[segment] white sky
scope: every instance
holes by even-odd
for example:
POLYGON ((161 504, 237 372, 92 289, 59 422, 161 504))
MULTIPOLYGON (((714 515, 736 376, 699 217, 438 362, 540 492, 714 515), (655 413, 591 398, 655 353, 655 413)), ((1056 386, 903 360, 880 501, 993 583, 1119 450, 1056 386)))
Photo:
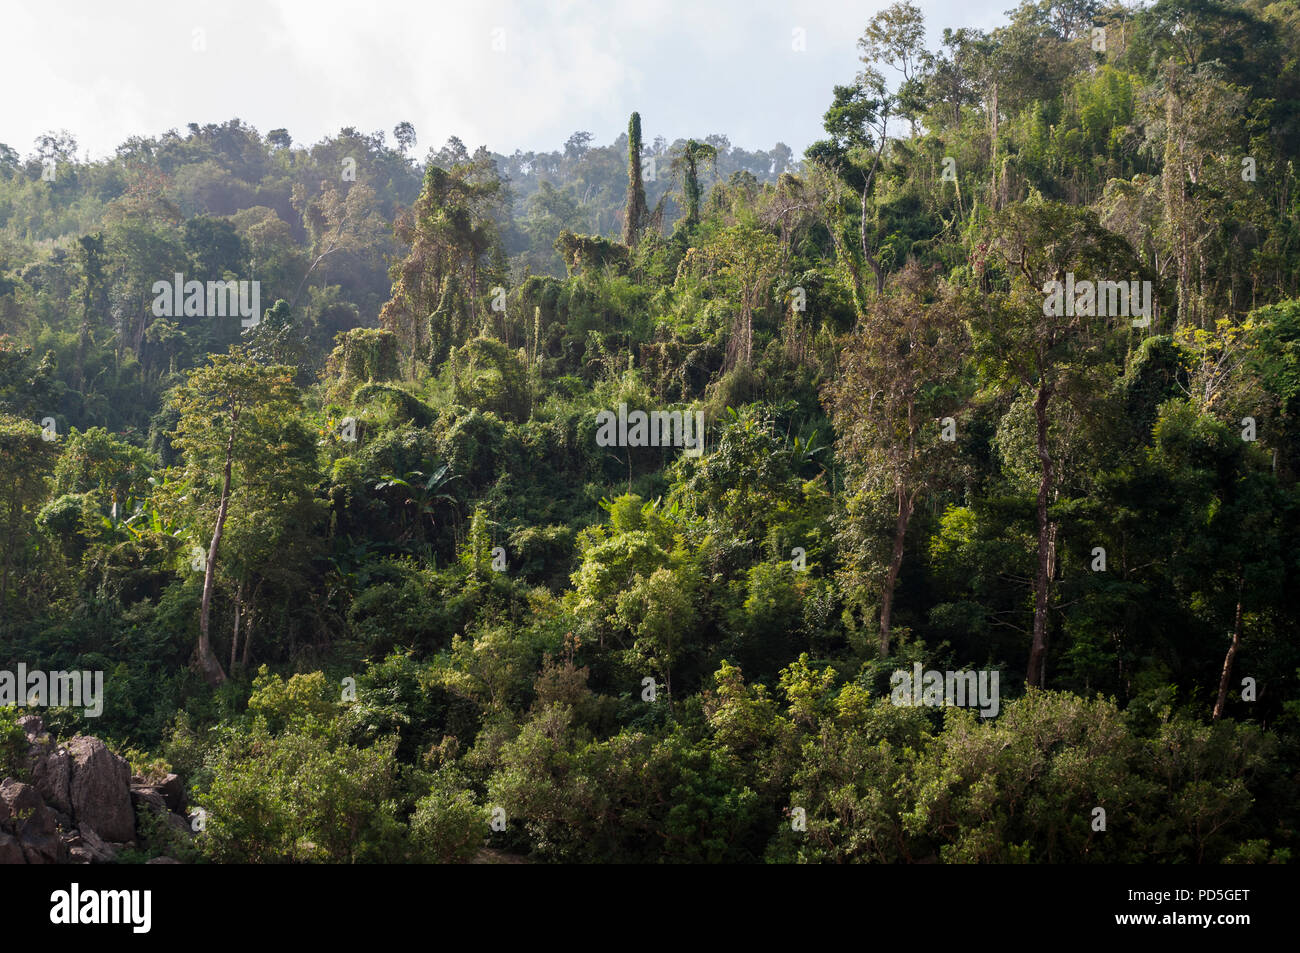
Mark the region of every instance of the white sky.
MULTIPOLYGON (((124 139, 239 117, 264 132, 285 126, 298 144, 311 143, 348 125, 369 133, 409 119, 419 135, 418 155, 458 134, 471 150, 481 144, 501 153, 559 148, 575 129, 591 131, 597 144, 608 144, 625 128, 630 111, 641 111, 645 139, 726 134, 735 145, 757 150, 784 140, 798 154, 822 133, 820 122, 835 83, 848 83, 859 67, 855 43, 869 19, 887 0, 461 0, 172 0, 0 0, 0 90, 0 139, 26 157, 39 133, 66 128, 93 157, 108 155, 124 139), (806 30, 806 52, 793 50, 794 29, 806 30), (504 51, 493 50, 494 30, 504 30, 504 51)), ((997 26, 1017 0, 921 0, 933 49, 944 26, 997 26)))

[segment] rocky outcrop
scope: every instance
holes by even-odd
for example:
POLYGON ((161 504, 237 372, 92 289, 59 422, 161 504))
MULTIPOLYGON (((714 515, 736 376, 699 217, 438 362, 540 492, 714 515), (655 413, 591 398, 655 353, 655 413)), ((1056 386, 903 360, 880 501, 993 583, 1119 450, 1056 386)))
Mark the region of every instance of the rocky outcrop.
POLYGON ((161 819, 164 824, 177 832, 188 836, 191 832, 189 822, 170 808, 168 799, 161 786, 132 783, 130 790, 131 799, 137 810, 142 807, 151 814, 161 819))
POLYGON ((71 796, 72 760, 68 751, 63 748, 56 748, 44 757, 36 760, 36 767, 33 773, 33 783, 46 802, 55 810, 67 816, 72 816, 71 796))
POLYGON ((65 841, 68 845, 70 859, 75 863, 109 863, 116 859, 117 851, 116 847, 103 841, 91 828, 85 827, 65 835, 65 841))
POLYGON ((89 827, 105 840, 113 842, 130 842, 135 838, 135 819, 130 793, 130 768, 126 761, 111 752, 100 739, 77 735, 66 744, 73 763, 69 790, 74 824, 81 828, 89 827))
POLYGON ((59 827, 53 811, 49 808, 35 788, 8 777, 0 785, 0 831, 7 835, 7 840, 0 847, 0 854, 8 854, 12 862, 32 864, 47 864, 65 862, 68 857, 67 848, 60 835, 59 827), (18 861, 18 850, 23 858, 18 861))
POLYGON ((185 788, 179 776, 173 773, 168 773, 157 787, 164 799, 167 807, 171 812, 183 815, 187 806, 185 788))
MULTIPOLYGON (((113 863, 121 849, 138 844, 137 808, 162 820, 162 830, 186 837, 192 836, 188 821, 180 813, 185 807, 184 787, 173 773, 152 785, 131 777, 129 765, 96 737, 76 736, 60 747, 49 737, 39 716, 28 715, 18 720, 28 739, 28 783, 6 777, 0 785, 0 864, 71 863, 113 863)), ((173 858, 164 856, 148 862, 177 863, 173 858)), ((161 829, 151 824, 147 830, 161 829)))
POLYGON ((0 864, 26 864, 26 859, 21 843, 15 836, 0 829, 0 864))
POLYGON ((44 733, 42 721, 37 715, 27 715, 17 721, 23 729, 29 743, 28 759, 31 766, 32 782, 42 797, 56 812, 69 817, 72 813, 70 797, 70 788, 72 765, 71 757, 65 749, 57 748, 48 734, 44 733))

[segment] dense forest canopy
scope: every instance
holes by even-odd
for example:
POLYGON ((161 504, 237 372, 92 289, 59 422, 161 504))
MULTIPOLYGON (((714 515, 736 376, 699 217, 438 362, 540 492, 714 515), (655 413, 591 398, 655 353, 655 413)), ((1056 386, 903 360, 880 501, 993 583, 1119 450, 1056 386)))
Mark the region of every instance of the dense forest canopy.
MULTIPOLYGON (((216 861, 466 860, 486 848, 550 861, 1287 861, 1298 840, 1300 496, 1300 5, 1293 0, 1190 0, 1131 6, 1086 0, 1024 2, 995 30, 947 29, 930 49, 922 10, 903 0, 864 24, 856 80, 826 91, 823 137, 798 158, 785 144, 749 152, 721 135, 645 140, 657 117, 632 114, 627 133, 604 147, 580 130, 552 152, 501 154, 451 138, 421 155, 413 125, 298 144, 286 127, 262 133, 237 119, 125 142, 103 161, 79 160, 73 133, 49 132, 28 156, 0 143, 0 668, 104 671, 104 710, 43 709, 47 728, 102 736, 142 774, 176 770, 209 820, 198 838, 157 831, 153 851, 216 861), (1002 697, 995 707, 900 702, 897 672, 980 672, 1002 697), (210 303, 243 281, 260 289, 255 321, 210 303), (705 424, 701 453, 679 439, 699 413, 705 424)), ((19 710, 0 707, 0 775, 21 773, 19 710)))

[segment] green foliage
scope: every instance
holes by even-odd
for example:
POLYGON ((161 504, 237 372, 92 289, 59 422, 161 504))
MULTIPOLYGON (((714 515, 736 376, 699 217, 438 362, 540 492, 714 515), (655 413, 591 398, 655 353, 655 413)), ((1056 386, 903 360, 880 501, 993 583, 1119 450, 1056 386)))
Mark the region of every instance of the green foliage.
MULTIPOLYGON (((0 662, 106 672, 104 717, 44 709, 51 732, 97 732, 147 771, 173 764, 209 823, 192 843, 143 816, 136 863, 158 850, 188 860, 287 862, 411 861, 1244 863, 1287 862, 1297 848, 1297 609, 1300 447, 1300 208, 1296 181, 1299 20, 1284 4, 1163 1, 1127 14, 1089 4, 1023 4, 989 30, 943 29, 911 2, 895 3, 867 19, 854 81, 827 91, 823 138, 798 159, 783 145, 750 152, 718 134, 649 141, 633 113, 626 138, 602 146, 579 130, 558 150, 501 155, 451 139, 417 157, 409 122, 385 137, 347 128, 310 146, 233 121, 128 141, 107 158, 82 161, 67 135, 41 137, 59 175, 0 146, 0 662), (247 333, 229 315, 153 315, 153 284, 179 273, 194 281, 258 279, 269 308, 247 333), (999 675, 999 715, 893 703, 890 677, 914 666, 999 675), (705 414, 703 452, 597 443, 599 412, 619 408, 705 414), (1150 315, 1044 307, 1050 282, 1151 282, 1150 315), (1092 48, 1092 25, 1107 26, 1107 49, 1092 48)), ((0 709, 0 773, 21 771, 26 750, 12 710, 0 709)))
POLYGON ((572 275, 585 270, 598 271, 610 267, 626 269, 631 261, 628 245, 621 245, 598 236, 578 235, 563 229, 555 240, 554 246, 564 262, 568 274, 572 275))
POLYGON ((521 355, 514 354, 502 342, 481 336, 468 341, 462 348, 452 350, 452 361, 456 362, 457 374, 453 390, 454 402, 485 412, 493 413, 504 420, 519 421, 526 418, 531 408, 531 398, 527 367, 521 355))
POLYGON ((357 383, 382 382, 396 378, 399 374, 398 340, 391 332, 381 329, 355 328, 345 334, 330 359, 338 369, 337 374, 340 387, 347 387, 357 383))
POLYGON ((476 802, 474 794, 452 769, 443 769, 436 773, 429 793, 418 801, 410 822, 411 840, 415 855, 420 861, 428 863, 459 863, 471 859, 481 847, 488 832, 488 812, 476 802))
POLYGON ((362 749, 330 742, 327 736, 290 730, 276 736, 258 725, 245 734, 232 734, 210 754, 211 784, 194 799, 207 813, 206 829, 197 841, 206 859, 225 863, 346 863, 402 859, 401 830, 394 801, 395 770, 391 744, 362 749))
POLYGON ((21 780, 26 776, 26 757, 28 745, 25 733, 17 723, 20 716, 18 709, 11 706, 0 707, 0 775, 7 777, 15 777, 21 780))
POLYGON ((263 720, 272 733, 279 733, 287 729, 310 735, 321 734, 329 730, 338 708, 338 702, 329 696, 335 692, 326 683, 324 673, 294 674, 287 681, 269 672, 264 664, 258 671, 248 702, 248 711, 263 720))

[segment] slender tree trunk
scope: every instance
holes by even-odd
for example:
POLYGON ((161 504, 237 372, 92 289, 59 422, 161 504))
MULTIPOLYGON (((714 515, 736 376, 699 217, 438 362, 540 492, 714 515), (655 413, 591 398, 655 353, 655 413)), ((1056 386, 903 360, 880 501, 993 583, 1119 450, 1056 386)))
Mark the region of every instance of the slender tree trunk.
POLYGON ((993 211, 997 211, 999 207, 997 186, 998 170, 999 101, 998 96, 998 85, 996 81, 992 84, 990 107, 991 133, 991 150, 990 169, 992 177, 990 191, 990 206, 993 211))
POLYGON ((860 242, 863 256, 871 269, 875 278, 876 294, 882 294, 884 285, 884 276, 882 268, 875 256, 871 252, 867 237, 867 220, 868 216, 867 203, 867 195, 872 177, 869 177, 862 192, 861 201, 860 242))
POLYGON ((1216 703, 1213 710, 1212 719, 1217 720, 1221 718, 1224 712, 1235 659, 1240 647, 1243 631, 1243 602, 1244 578, 1239 568, 1238 589, 1232 640, 1225 657, 1216 703))
POLYGON ((884 275, 882 267, 870 249, 867 237, 867 223, 868 217, 867 198, 870 188, 880 164, 887 141, 886 131, 888 126, 882 126, 879 144, 870 170, 865 180, 861 196, 860 240, 862 253, 873 273, 876 283, 876 295, 882 294, 884 286, 884 275))
POLYGON ((853 291, 858 313, 860 315, 866 312, 866 297, 860 268, 853 256, 849 254, 837 230, 828 218, 827 224, 833 241, 838 259, 846 265, 853 281, 853 291))
POLYGON ((1040 481, 1037 502, 1037 529, 1038 533, 1037 566, 1035 581, 1035 608, 1031 649, 1027 669, 1027 684, 1040 689, 1044 685, 1049 596, 1054 544, 1054 533, 1048 519, 1048 505, 1053 483, 1053 467, 1048 444, 1048 406, 1052 392, 1051 386, 1041 381, 1035 402, 1037 430, 1037 448, 1040 464, 1040 481))
POLYGON ((215 526, 206 561, 200 613, 200 628, 197 652, 199 666, 209 684, 220 684, 226 677, 212 648, 209 635, 211 600, 214 587, 216 560, 228 508, 233 460, 233 447, 238 423, 237 414, 233 421, 227 443, 222 492, 215 526))
POLYGON ((246 618, 242 660, 240 665, 244 670, 248 669, 250 658, 253 627, 257 594, 261 587, 260 582, 250 595, 248 606, 245 614, 246 618))
POLYGON ((229 670, 232 674, 236 667, 242 604, 243 580, 238 585, 236 597, 229 670))
POLYGON ((900 489, 898 496, 898 509, 891 560, 882 596, 880 616, 880 637, 879 654, 882 659, 888 655, 890 645, 892 618, 892 607, 896 584, 903 559, 906 534, 914 506, 914 498, 900 489))
POLYGON ((3 573, 0 577, 0 608, 6 604, 8 587, 16 546, 16 535, 20 512, 22 507, 18 497, 19 489, 19 478, 16 472, 10 488, 7 518, 7 530, 4 554, 3 573))
POLYGON ((477 293, 478 270, 476 257, 471 257, 470 264, 470 332, 476 332, 475 326, 477 319, 477 293))
POLYGON ((1166 97, 1166 143, 1164 157, 1164 170, 1161 175, 1166 217, 1173 230, 1173 252, 1178 272, 1177 281, 1178 321, 1190 324, 1197 319, 1191 301, 1191 257, 1186 188, 1187 169, 1185 159, 1182 106, 1171 85, 1166 97))
MULTIPOLYGON (((672 698, 671 677, 671 662, 669 661, 665 667, 665 685, 666 691, 670 699, 672 698)), ((668 637, 668 659, 670 660, 672 656, 672 638, 670 629, 668 637)))

